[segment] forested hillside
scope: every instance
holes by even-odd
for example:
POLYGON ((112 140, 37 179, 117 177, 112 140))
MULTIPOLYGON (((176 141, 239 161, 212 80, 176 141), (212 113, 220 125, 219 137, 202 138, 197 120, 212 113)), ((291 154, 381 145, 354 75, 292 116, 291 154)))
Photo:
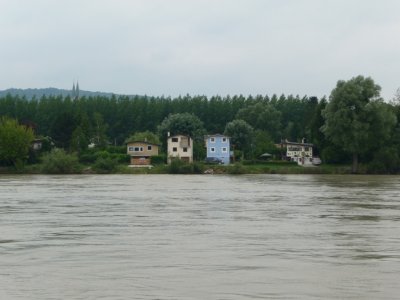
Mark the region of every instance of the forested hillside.
MULTIPOLYGON (((0 93, 0 97, 6 97, 7 95, 23 97, 29 100, 34 98, 39 99, 44 96, 49 97, 54 97, 61 96, 63 97, 72 96, 72 90, 53 88, 33 88, 25 89, 9 88, 11 89, 1 90, 0 93)), ((78 93, 82 96, 91 97, 99 96, 106 97, 110 97, 113 95, 112 93, 96 92, 81 90, 78 93)))

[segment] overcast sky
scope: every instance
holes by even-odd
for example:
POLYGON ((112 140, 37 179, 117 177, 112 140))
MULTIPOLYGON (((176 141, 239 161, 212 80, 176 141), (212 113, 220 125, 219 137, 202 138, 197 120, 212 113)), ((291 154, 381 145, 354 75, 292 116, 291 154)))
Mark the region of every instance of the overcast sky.
POLYGON ((382 88, 382 96, 389 100, 400 86, 400 1, 394 0, 171 0, 0 0, 0 89, 54 87, 70 89, 74 80, 79 80, 81 89, 126 94, 168 95, 173 96, 186 94, 197 95, 271 94, 329 95, 339 79, 347 80, 358 75, 371 76, 382 88))

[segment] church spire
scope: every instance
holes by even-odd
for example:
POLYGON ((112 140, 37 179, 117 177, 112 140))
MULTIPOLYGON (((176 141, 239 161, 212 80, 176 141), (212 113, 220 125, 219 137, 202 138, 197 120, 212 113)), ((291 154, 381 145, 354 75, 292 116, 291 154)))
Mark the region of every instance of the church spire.
POLYGON ((76 87, 76 99, 80 98, 79 97, 79 83, 77 80, 76 87))
POLYGON ((73 84, 71 96, 72 100, 78 99, 79 97, 79 82, 77 81, 75 85, 75 81, 73 81, 73 84))

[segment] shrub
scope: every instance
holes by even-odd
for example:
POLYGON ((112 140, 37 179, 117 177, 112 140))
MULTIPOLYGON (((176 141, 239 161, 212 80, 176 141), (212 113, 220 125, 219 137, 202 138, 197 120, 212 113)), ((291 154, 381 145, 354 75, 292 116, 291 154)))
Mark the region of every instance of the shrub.
POLYGON ((188 174, 193 173, 193 164, 190 164, 183 161, 179 159, 173 159, 168 167, 168 173, 173 174, 188 174))
POLYGON ((119 163, 130 163, 130 156, 126 154, 115 153, 110 155, 110 158, 114 159, 119 163))
POLYGON ((203 163, 195 162, 193 164, 193 173, 198 174, 203 174, 205 169, 204 165, 203 163))
POLYGON ((69 174, 80 173, 81 169, 80 164, 79 166, 78 158, 76 154, 68 154, 62 149, 53 149, 52 151, 43 155, 42 160, 42 172, 50 174, 69 174))
POLYGON ((118 164, 118 160, 114 158, 108 157, 107 158, 99 157, 93 166, 93 168, 96 172, 101 173, 111 173, 115 171, 116 171, 118 164))
POLYGON ((166 156, 164 155, 160 155, 156 156, 152 156, 151 159, 151 164, 154 165, 158 165, 165 164, 166 162, 166 156))
POLYGON ((110 159, 108 158, 114 159, 118 161, 118 163, 129 163, 130 159, 129 155, 128 155, 124 153, 113 152, 111 153, 105 150, 101 150, 103 151, 92 152, 94 151, 86 151, 82 154, 81 154, 79 159, 81 163, 95 163, 99 158, 106 159, 110 159))
POLYGON ((82 153, 79 157, 79 161, 82 163, 94 163, 96 160, 96 154, 92 152, 84 152, 86 153, 82 153))
POLYGON ((367 173, 395 173, 399 171, 400 167, 400 158, 398 154, 398 150, 394 147, 390 147, 386 148, 382 148, 376 152, 372 161, 368 164, 367 169, 367 173))
POLYGON ((228 166, 227 170, 229 174, 245 174, 246 172, 246 171, 242 164, 236 163, 236 164, 228 166))
POLYGON ((106 151, 110 153, 121 154, 126 154, 127 150, 127 147, 125 146, 108 146, 106 149, 106 151))

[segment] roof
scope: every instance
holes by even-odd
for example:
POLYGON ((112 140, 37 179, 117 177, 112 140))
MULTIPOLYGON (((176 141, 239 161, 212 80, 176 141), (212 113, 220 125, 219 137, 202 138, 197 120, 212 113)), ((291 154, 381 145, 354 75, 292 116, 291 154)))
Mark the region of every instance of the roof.
POLYGON ((205 135, 204 138, 206 139, 212 137, 222 137, 229 138, 231 137, 221 134, 212 134, 210 135, 205 135))
POLYGON ((180 134, 174 134, 176 135, 172 135, 167 138, 169 139, 175 137, 181 136, 189 138, 192 138, 188 135, 180 134))
POLYGON ((280 143, 283 145, 291 145, 306 146, 313 147, 314 145, 310 143, 302 143, 294 142, 284 141, 280 143))
POLYGON ((126 144, 137 143, 139 143, 151 145, 160 146, 159 144, 152 143, 144 141, 130 141, 126 142, 126 144))

